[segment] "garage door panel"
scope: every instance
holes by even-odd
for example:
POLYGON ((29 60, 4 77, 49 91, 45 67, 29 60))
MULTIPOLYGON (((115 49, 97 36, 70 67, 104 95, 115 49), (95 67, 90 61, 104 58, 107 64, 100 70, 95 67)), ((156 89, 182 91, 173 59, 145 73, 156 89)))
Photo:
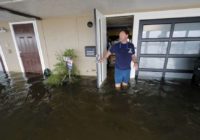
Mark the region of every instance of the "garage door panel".
POLYGON ((192 78, 192 74, 190 73, 179 73, 167 72, 165 75, 166 78, 171 78, 175 79, 173 78, 182 79, 191 79, 192 78))
POLYGON ((141 54, 166 54, 167 50, 168 42, 142 42, 141 47, 141 54))
POLYGON ((149 72, 145 71, 140 71, 139 73, 139 77, 143 79, 147 79, 150 78, 151 79, 153 77, 157 79, 160 79, 162 76, 162 72, 151 72, 147 71, 149 72))
POLYGON ((200 22, 196 22, 198 23, 179 23, 175 24, 174 32, 173 33, 173 37, 200 37, 200 22))
POLYGON ((171 24, 158 24, 156 25, 144 25, 143 27, 142 38, 168 38, 170 34, 171 24))
POLYGON ((173 42, 171 43, 170 54, 200 54, 200 41, 175 41, 177 42, 173 42))
POLYGON ((192 58, 168 58, 168 60, 167 69, 171 69, 186 70, 193 70, 194 66, 194 63, 196 59, 192 58))
POLYGON ((157 58, 145 57, 141 57, 140 60, 140 65, 139 63, 140 68, 150 68, 159 69, 163 69, 164 65, 165 58, 157 58))

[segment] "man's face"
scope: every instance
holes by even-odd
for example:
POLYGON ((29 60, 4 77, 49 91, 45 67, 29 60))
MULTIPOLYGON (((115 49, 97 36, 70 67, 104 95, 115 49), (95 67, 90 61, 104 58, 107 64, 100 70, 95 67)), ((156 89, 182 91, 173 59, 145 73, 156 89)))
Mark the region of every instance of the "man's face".
POLYGON ((123 31, 122 30, 119 34, 119 40, 122 41, 127 41, 128 37, 128 35, 123 31))

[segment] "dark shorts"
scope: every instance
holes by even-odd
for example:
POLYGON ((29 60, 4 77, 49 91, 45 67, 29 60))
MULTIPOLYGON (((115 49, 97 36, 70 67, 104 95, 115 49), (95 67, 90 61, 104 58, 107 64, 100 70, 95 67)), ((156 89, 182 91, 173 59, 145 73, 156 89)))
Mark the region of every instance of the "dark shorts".
POLYGON ((130 69, 124 70, 120 70, 122 69, 115 68, 115 75, 114 73, 115 77, 115 84, 119 84, 123 82, 123 83, 127 83, 127 85, 130 79, 130 69))

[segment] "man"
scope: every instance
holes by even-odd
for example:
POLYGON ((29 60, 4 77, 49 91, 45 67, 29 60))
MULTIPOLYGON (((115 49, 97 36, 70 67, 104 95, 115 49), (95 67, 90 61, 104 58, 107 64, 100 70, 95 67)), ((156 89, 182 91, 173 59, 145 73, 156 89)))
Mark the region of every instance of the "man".
POLYGON ((120 42, 114 45, 107 51, 105 55, 100 61, 101 62, 105 60, 113 53, 116 55, 115 68, 115 75, 114 73, 115 81, 115 87, 117 90, 121 89, 121 85, 123 88, 127 88, 128 87, 128 83, 130 79, 130 75, 131 67, 130 65, 132 60, 134 62, 134 66, 137 71, 138 66, 137 61, 135 54, 135 52, 134 45, 128 41, 129 32, 126 30, 121 30, 119 34, 119 40, 120 42))

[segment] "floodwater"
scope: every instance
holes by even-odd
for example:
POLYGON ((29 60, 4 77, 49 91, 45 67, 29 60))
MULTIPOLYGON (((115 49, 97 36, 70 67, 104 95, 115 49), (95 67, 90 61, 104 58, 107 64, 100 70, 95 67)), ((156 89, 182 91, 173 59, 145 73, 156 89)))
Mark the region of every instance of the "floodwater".
POLYGON ((191 86, 188 82, 167 81, 164 83, 154 80, 138 80, 136 84, 133 80, 129 89, 118 92, 114 88, 114 82, 112 78, 108 79, 101 89, 96 89, 96 79, 82 77, 79 82, 70 85, 66 84, 61 87, 51 88, 43 85, 41 78, 37 78, 26 81, 20 74, 14 74, 9 78, 1 77, 0 91, 0 140, 200 140, 200 87, 191 86))

